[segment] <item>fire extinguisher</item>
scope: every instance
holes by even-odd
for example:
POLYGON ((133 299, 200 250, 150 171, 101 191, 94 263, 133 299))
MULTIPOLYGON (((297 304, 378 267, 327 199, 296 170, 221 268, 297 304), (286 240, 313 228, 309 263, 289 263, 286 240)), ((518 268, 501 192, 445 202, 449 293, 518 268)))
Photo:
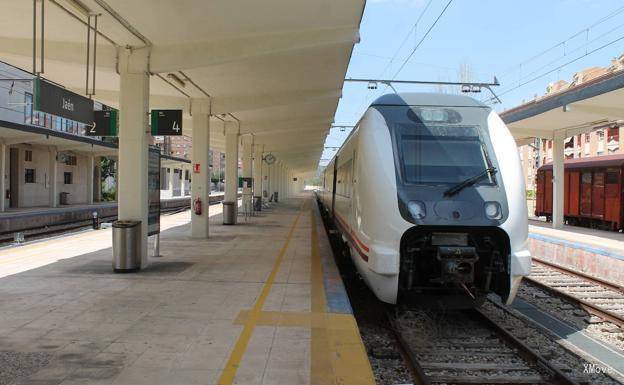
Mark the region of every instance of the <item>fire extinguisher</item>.
POLYGON ((193 203, 194 209, 194 213, 197 215, 201 215, 202 213, 202 202, 200 198, 199 197, 194 200, 194 205, 193 203))

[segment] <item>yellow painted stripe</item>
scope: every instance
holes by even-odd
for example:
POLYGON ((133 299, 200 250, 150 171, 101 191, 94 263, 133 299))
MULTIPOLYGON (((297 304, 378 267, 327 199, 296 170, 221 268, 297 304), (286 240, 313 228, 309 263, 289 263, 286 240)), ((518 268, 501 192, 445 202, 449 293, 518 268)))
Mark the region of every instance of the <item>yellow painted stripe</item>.
MULTIPOLYGON (((302 312, 263 311, 259 315, 257 326, 297 327, 310 329, 315 328, 333 330, 351 330, 356 327, 354 318, 351 314, 328 313, 302 312)), ((234 321, 234 325, 244 325, 249 320, 250 314, 250 310, 244 310, 239 313, 234 321)))
POLYGON ((232 385, 240 363, 259 319, 261 311, 268 296, 292 238, 303 209, 302 205, 288 233, 286 240, 281 249, 272 269, 254 306, 249 313, 249 318, 244 327, 232 351, 218 382, 219 385, 232 385))
POLYGON ((310 212, 312 225, 311 236, 312 245, 311 250, 312 267, 311 271, 312 295, 312 307, 313 313, 325 312, 325 321, 322 327, 312 327, 311 357, 312 356, 310 379, 311 385, 339 384, 344 385, 375 385, 375 381, 371 366, 354 317, 350 314, 342 316, 349 318, 351 322, 345 322, 342 318, 340 326, 347 326, 346 328, 332 327, 333 323, 327 321, 335 315, 326 313, 326 302, 321 260, 319 250, 319 239, 316 224, 316 213, 313 208, 310 212))

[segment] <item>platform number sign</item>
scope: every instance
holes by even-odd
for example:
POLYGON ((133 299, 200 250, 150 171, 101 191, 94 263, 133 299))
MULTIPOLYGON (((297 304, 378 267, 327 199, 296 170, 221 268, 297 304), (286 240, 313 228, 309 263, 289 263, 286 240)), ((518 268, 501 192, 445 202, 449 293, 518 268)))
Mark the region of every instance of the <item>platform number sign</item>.
POLYGON ((182 110, 151 110, 151 134, 154 136, 171 136, 182 135, 182 110))
POLYGON ((94 112, 94 120, 92 126, 87 126, 85 130, 86 136, 91 136, 114 137, 118 135, 118 126, 119 122, 118 117, 119 115, 118 110, 97 111, 94 112))

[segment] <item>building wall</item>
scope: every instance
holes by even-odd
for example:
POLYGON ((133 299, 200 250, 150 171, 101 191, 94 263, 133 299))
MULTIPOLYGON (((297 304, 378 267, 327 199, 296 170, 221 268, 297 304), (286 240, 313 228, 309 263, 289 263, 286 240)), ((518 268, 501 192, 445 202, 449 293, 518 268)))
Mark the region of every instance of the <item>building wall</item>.
MULTIPOLYGON (((49 161, 50 153, 48 147, 21 144, 9 146, 19 150, 18 161, 18 176, 19 180, 18 203, 19 207, 37 207, 50 205, 49 199, 50 187, 50 172, 49 161), (35 183, 26 183, 26 169, 35 169, 35 183), (32 161, 26 161, 26 151, 32 151, 32 161)), ((88 156, 78 154, 70 154, 76 157, 76 165, 68 165, 57 160, 55 164, 57 169, 57 178, 56 185, 58 194, 65 192, 69 193, 68 204, 83 204, 88 203, 88 156), (72 184, 64 184, 64 172, 72 172, 72 184)), ((10 174, 8 165, 6 187, 10 186, 10 174)), ((7 165, 10 152, 7 150, 7 165)), ((6 202, 8 208, 8 200, 6 202)), ((63 153, 69 155, 70 153, 63 153)))

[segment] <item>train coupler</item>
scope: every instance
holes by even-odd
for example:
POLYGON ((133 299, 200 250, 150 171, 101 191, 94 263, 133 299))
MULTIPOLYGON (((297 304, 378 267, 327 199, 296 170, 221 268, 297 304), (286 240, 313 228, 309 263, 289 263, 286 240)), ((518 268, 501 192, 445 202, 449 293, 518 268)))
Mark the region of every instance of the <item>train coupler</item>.
POLYGON ((472 283, 474 280, 474 265, 479 259, 477 252, 475 247, 461 246, 438 246, 436 258, 441 263, 441 276, 431 280, 432 282, 447 283, 472 283))

